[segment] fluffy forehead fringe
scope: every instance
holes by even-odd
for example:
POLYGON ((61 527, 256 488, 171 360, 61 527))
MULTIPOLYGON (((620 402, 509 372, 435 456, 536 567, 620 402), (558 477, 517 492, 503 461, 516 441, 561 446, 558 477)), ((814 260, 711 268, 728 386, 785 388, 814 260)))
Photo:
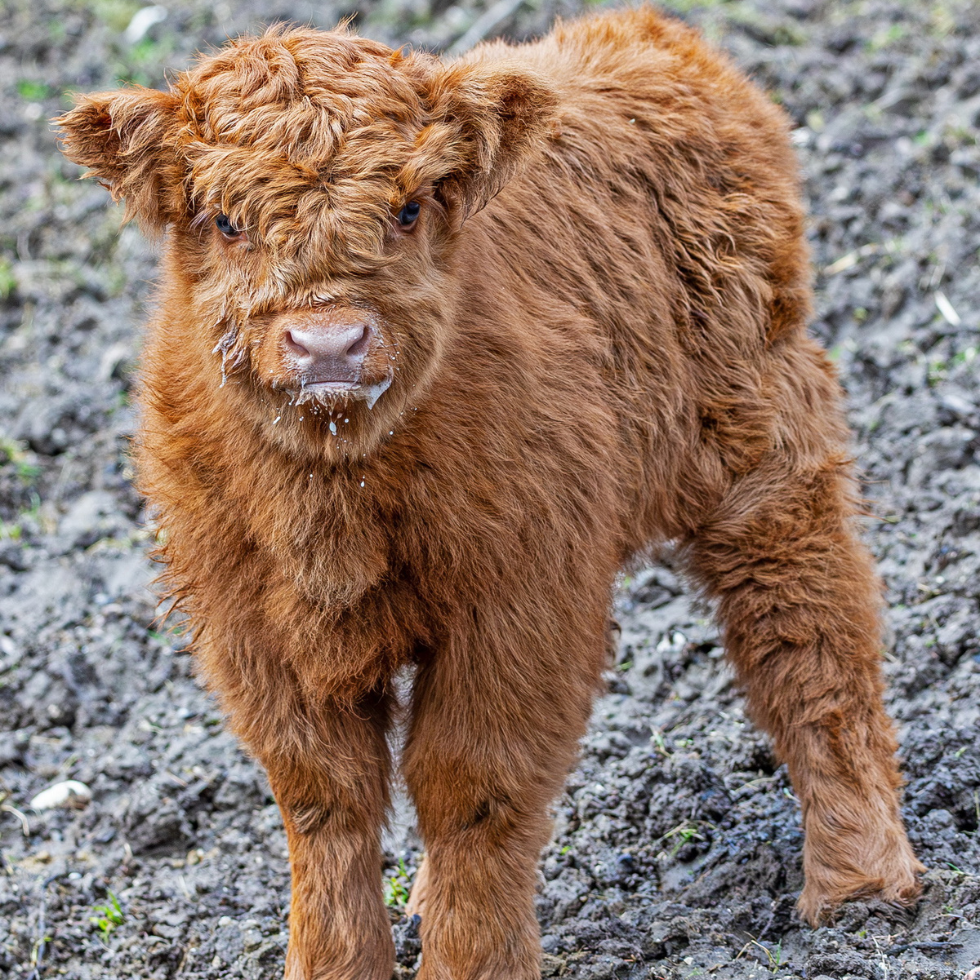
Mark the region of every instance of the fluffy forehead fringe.
POLYGON ((187 164, 185 187, 190 206, 200 221, 222 212, 269 248, 284 249, 303 241, 304 226, 317 229, 318 245, 361 265, 380 258, 390 210, 465 163, 466 149, 457 127, 438 121, 431 82, 443 66, 428 54, 400 52, 344 31, 324 32, 278 26, 257 37, 242 37, 177 76, 171 89, 179 101, 176 145, 187 164))
POLYGON ((425 85, 439 65, 435 57, 415 52, 407 54, 342 30, 328 32, 274 26, 258 37, 247 36, 228 43, 216 54, 201 57, 195 68, 177 75, 174 88, 182 96, 188 134, 209 142, 226 142, 279 152, 298 162, 324 159, 335 153, 345 133, 361 128, 382 117, 408 126, 429 112, 425 85))

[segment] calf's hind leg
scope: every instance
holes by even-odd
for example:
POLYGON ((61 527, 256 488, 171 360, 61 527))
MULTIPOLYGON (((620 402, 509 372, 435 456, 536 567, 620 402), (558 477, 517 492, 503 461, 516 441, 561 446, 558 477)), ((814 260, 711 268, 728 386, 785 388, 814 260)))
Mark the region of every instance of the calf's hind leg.
POLYGON ((800 914, 813 925, 821 921, 847 897, 877 895, 886 900, 909 903, 920 891, 916 875, 923 869, 911 851, 899 813, 899 777, 893 728, 882 704, 880 605, 879 588, 870 557, 853 533, 853 488, 846 461, 834 456, 805 472, 764 465, 740 480, 689 544, 693 571, 717 602, 728 654, 744 687, 752 720, 772 734, 778 758, 786 762, 803 813, 805 886, 799 901, 800 914))

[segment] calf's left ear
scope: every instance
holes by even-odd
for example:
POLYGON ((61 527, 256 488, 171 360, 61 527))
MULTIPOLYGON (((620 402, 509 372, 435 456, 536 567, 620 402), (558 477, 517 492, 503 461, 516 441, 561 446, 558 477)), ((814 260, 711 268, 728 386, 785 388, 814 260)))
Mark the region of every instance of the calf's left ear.
POLYGON ((480 210, 544 148, 548 139, 559 134, 558 96, 544 79, 521 65, 496 62, 492 65, 462 62, 447 67, 431 81, 429 95, 435 117, 454 132, 453 146, 456 166, 438 182, 446 202, 459 207, 465 216, 480 210))
POLYGON ((60 140, 63 152, 72 161, 89 168, 89 173, 109 190, 114 200, 125 200, 127 219, 135 216, 146 231, 160 231, 183 211, 183 187, 184 169, 177 154, 176 139, 178 129, 177 110, 181 100, 174 94, 135 86, 117 92, 79 95, 74 109, 54 120, 61 133, 60 140))

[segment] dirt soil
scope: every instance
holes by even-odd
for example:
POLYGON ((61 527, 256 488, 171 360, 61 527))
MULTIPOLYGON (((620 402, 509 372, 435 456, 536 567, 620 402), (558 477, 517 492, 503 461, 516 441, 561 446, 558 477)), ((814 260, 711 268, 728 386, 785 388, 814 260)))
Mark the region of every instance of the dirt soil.
MULTIPOLYGON (((980 960, 980 641, 976 629, 980 583, 980 471, 979 465, 980 186, 980 5, 957 2, 750 0, 682 5, 679 12, 723 46, 789 110, 806 179, 818 306, 813 332, 832 350, 846 388, 869 500, 866 535, 880 562, 890 609, 885 668, 907 776, 905 812, 914 845, 929 869, 923 901, 908 913, 870 902, 849 903, 831 928, 804 929, 793 911, 802 883, 800 809, 766 739, 747 723, 708 609, 691 600, 667 564, 625 577, 616 605, 623 639, 578 766, 556 807, 555 837, 543 856, 539 908, 547 976, 574 978, 845 978, 958 980, 980 960)), ((283 965, 289 887, 284 830, 264 777, 224 730, 215 705, 197 688, 181 631, 156 624, 142 503, 131 487, 127 446, 136 421, 129 399, 156 254, 101 191, 58 155, 48 119, 66 107, 66 91, 116 87, 120 78, 158 86, 197 49, 283 17, 328 27, 352 12, 364 34, 440 49, 461 41, 486 7, 473 0, 361 0, 362 7, 267 0, 167 1, 147 15, 134 0, 3 0, 0 15, 0 468, 0 976, 11 978, 275 978, 283 965), (89 785, 94 799, 85 809, 31 810, 34 794, 67 777, 89 785)), ((403 914, 405 893, 420 853, 403 805, 388 837, 386 881, 402 977, 412 977, 419 952, 416 923, 403 914)), ((540 0, 483 21, 476 31, 526 36, 575 6, 540 0)))

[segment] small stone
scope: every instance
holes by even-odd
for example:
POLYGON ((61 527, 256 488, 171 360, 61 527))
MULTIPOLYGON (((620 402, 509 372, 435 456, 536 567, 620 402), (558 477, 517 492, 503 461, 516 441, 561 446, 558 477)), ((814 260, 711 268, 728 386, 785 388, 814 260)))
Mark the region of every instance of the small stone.
POLYGON ((88 786, 78 780, 68 780, 54 784, 34 797, 30 802, 30 807, 37 811, 60 808, 84 809, 92 800, 92 793, 88 786))

